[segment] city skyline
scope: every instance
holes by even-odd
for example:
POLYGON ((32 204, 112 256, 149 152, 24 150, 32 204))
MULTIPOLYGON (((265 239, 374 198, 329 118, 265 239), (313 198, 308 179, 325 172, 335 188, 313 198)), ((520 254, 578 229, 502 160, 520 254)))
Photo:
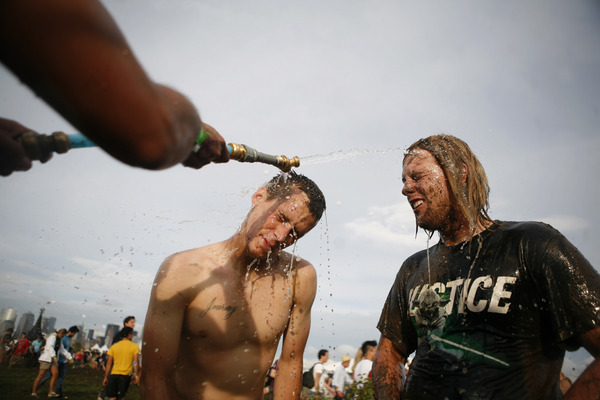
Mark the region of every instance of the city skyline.
MULTIPOLYGON (((82 325, 85 332, 92 330, 94 333, 94 339, 101 337, 105 337, 106 329, 111 326, 116 326, 120 329, 123 323, 109 322, 101 325, 100 328, 105 330, 103 331, 98 330, 98 328, 86 327, 85 324, 70 323, 62 325, 56 317, 47 315, 45 311, 44 312, 43 320, 55 319, 54 327, 51 327, 44 329, 45 333, 50 333, 62 329, 68 329, 72 326, 76 326, 81 329, 82 325)), ((24 331, 28 332, 32 329, 35 322, 39 317, 40 311, 36 314, 32 311, 28 311, 21 313, 20 310, 15 307, 6 307, 0 306, 0 310, 6 310, 8 309, 16 311, 16 319, 19 320, 22 316, 30 314, 34 317, 30 327, 24 331)), ((19 324, 15 324, 14 331, 14 337, 22 332, 17 329, 18 325, 19 324)), ((137 335, 138 330, 134 328, 134 333, 137 335)), ((1 324, 5 320, 0 320, 1 324)), ((97 324, 93 325, 97 327, 97 324)))

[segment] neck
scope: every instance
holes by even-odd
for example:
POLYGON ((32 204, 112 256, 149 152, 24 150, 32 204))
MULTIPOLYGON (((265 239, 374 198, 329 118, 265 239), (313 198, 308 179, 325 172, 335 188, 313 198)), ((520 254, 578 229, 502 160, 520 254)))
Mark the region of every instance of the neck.
POLYGON ((227 258, 231 261, 231 266, 242 276, 246 276, 250 267, 254 270, 260 270, 264 266, 268 266, 273 263, 278 263, 279 259, 279 253, 277 252, 270 254, 268 259, 257 259, 249 256, 248 253, 247 243, 243 233, 244 229, 239 229, 232 237, 225 241, 225 251, 228 256, 227 258))
POLYGON ((492 221, 479 221, 474 231, 465 219, 452 226, 450 226, 446 229, 439 231, 443 244, 447 246, 453 246, 468 241, 488 228, 492 225, 492 221))

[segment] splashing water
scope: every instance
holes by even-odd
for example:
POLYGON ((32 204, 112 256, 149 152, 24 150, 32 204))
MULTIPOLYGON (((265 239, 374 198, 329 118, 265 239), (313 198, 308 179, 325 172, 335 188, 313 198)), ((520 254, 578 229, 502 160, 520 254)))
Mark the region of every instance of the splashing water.
POLYGON ((247 266, 247 271, 245 275, 245 280, 244 282, 245 286, 248 282, 248 280, 250 273, 250 272, 253 266, 253 265, 259 260, 255 259, 247 266))

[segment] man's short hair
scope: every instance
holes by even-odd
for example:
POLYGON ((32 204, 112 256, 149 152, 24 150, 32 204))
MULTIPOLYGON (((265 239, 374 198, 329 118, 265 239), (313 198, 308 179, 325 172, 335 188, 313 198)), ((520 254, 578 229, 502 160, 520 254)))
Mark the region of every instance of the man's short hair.
POLYGON ((76 326, 71 326, 68 331, 68 332, 77 333, 79 332, 79 328, 76 326))
POLYGON ((308 206, 309 210, 318 223, 326 207, 325 197, 322 192, 316 184, 310 179, 291 170, 290 172, 280 174, 271 179, 265 186, 268 193, 267 199, 277 198, 282 199, 293 194, 296 189, 306 193, 309 200, 308 206))
POLYGON ((488 214, 489 205, 488 198, 490 189, 486 175, 483 167, 467 143, 453 136, 441 134, 432 136, 416 141, 405 151, 404 159, 412 154, 413 150, 420 149, 425 150, 432 154, 444 172, 452 194, 460 209, 468 220, 472 231, 476 230, 478 223, 491 220, 488 214), (461 183, 464 175, 464 168, 466 168, 467 176, 466 184, 461 183))
POLYGON ((131 334, 133 334, 133 328, 129 327, 124 327, 119 333, 119 336, 120 334, 121 338, 125 338, 131 334))
POLYGON ((328 354, 328 350, 324 349, 321 349, 318 353, 318 357, 319 359, 328 354))
POLYGON ((372 349, 377 347, 377 341, 375 340, 370 340, 366 341, 362 344, 361 349, 363 353, 363 355, 366 355, 368 351, 372 349))
POLYGON ((125 318, 123 322, 123 325, 125 325, 130 321, 133 319, 134 321, 135 319, 135 317, 133 316, 129 316, 125 318))

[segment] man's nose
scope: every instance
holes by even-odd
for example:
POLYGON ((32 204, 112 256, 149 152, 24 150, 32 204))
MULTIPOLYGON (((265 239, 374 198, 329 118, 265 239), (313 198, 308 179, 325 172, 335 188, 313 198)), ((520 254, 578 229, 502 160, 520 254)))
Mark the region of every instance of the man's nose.
POLYGON ((292 227, 288 224, 281 224, 275 232, 275 234, 276 238, 279 243, 290 244, 288 243, 292 237, 291 233, 292 231, 292 227))
POLYGON ((405 197, 406 196, 414 191, 414 189, 412 185, 413 184, 408 181, 407 181, 403 184, 402 193, 405 197))

